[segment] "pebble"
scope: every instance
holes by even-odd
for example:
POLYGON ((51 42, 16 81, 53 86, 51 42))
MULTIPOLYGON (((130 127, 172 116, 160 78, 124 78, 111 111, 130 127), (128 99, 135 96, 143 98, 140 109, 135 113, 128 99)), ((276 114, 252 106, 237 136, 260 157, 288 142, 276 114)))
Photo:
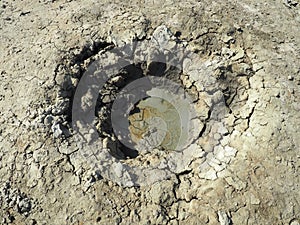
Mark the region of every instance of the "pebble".
POLYGON ((18 204, 18 206, 20 213, 28 213, 31 209, 31 204, 30 199, 26 198, 22 199, 18 204))
POLYGON ((63 133, 62 128, 61 130, 60 124, 53 124, 51 127, 52 133, 53 131, 53 136, 56 138, 62 137, 61 136, 63 133))
POLYGON ((231 58, 234 62, 235 61, 244 57, 245 53, 244 55, 244 50, 241 48, 237 48, 236 50, 235 48, 235 52, 236 54, 231 58))
POLYGON ((227 213, 223 211, 218 211, 218 217, 220 224, 221 225, 229 225, 231 224, 231 220, 227 213))
POLYGON ((290 224, 291 225, 300 225, 300 224, 297 220, 293 220, 290 224))
POLYGON ((49 126, 53 124, 54 118, 52 115, 47 115, 44 120, 44 125, 49 126))

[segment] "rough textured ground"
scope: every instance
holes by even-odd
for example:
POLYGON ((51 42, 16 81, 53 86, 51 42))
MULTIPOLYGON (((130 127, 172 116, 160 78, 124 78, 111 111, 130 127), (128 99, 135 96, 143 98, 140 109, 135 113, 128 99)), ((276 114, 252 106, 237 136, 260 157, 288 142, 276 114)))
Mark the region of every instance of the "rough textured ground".
MULTIPOLYGON (((228 3, 224 1, 174 1, 118 2, 113 3, 88 0, 77 1, 63 0, 53 1, 42 0, 38 1, 1 1, 0 6, 0 160, 0 224, 217 224, 287 224, 296 225, 300 223, 300 181, 299 177, 300 153, 300 2, 296 0, 278 0, 266 2, 245 0, 228 3), (204 174, 195 167, 149 186, 125 188, 103 178, 89 167, 88 163, 80 155, 70 132, 70 102, 77 84, 89 61, 112 43, 116 46, 135 40, 141 41, 150 38, 156 28, 164 24, 204 60, 218 60, 224 64, 214 70, 214 75, 224 81, 224 95, 227 100, 226 128, 228 133, 221 144, 236 149, 235 156, 225 168, 204 174)), ((211 148, 202 143, 204 150, 211 148)))

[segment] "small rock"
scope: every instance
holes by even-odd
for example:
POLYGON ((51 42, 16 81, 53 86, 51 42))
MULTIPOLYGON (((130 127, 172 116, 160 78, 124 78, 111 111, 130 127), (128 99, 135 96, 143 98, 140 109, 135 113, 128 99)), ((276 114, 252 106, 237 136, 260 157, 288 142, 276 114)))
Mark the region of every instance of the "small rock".
POLYGON ((298 2, 293 0, 286 0, 284 3, 287 7, 291 8, 292 7, 296 7, 298 4, 298 2))
POLYGON ((31 204, 30 200, 31 199, 25 198, 21 200, 20 201, 18 204, 18 209, 20 213, 28 213, 31 209, 31 204))
POLYGON ((227 213, 223 211, 218 211, 218 218, 221 225, 229 225, 231 224, 231 220, 227 213))
POLYGON ((103 103, 108 103, 112 101, 112 99, 110 95, 105 95, 102 100, 103 103))
POLYGON ((234 50, 235 54, 231 59, 234 61, 235 61, 244 57, 245 53, 244 55, 244 50, 242 48, 238 48, 234 50))
POLYGON ((47 115, 44 120, 44 125, 49 126, 53 124, 54 118, 52 115, 47 115))
POLYGON ((53 124, 51 128, 52 132, 53 132, 53 136, 56 138, 58 138, 62 136, 63 132, 61 128, 60 124, 53 124))
POLYGON ((299 221, 295 220, 292 220, 290 223, 290 225, 300 225, 299 221))

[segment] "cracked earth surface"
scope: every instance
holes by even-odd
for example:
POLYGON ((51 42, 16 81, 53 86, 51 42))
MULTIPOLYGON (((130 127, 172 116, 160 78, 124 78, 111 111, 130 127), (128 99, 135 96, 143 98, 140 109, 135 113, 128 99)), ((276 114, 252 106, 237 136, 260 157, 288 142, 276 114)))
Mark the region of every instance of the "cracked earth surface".
MULTIPOLYGON (((243 0, 238 2, 210 1, 167 1, 163 3, 154 0, 149 2, 98 2, 89 0, 73 1, 51 1, 44 0, 27 2, 1 1, 0 48, 0 217, 0 224, 209 224, 281 224, 296 225, 300 223, 300 194, 299 179, 300 157, 300 59, 300 3, 296 1, 280 1, 267 2, 243 0), (193 98, 196 111, 205 126, 196 147, 191 150, 194 154, 199 149, 205 153, 205 158, 201 154, 185 168, 164 179, 146 186, 134 187, 123 187, 101 175, 81 154, 73 135, 71 110, 74 93, 88 65, 114 48, 135 40, 139 42, 149 40, 161 25, 169 29, 173 37, 188 47, 204 62, 212 63, 212 76, 217 82, 218 90, 203 91, 203 82, 197 74, 178 74, 179 81, 193 98), (221 126, 210 126, 207 119, 211 117, 210 108, 220 97, 224 99, 225 111, 221 126), (213 93, 210 98, 207 93, 213 93)), ((97 128, 103 139, 114 145, 110 127, 105 124, 107 113, 119 85, 128 78, 122 73, 111 80, 98 102, 97 114, 100 119, 97 128)), ((147 160, 154 161, 161 156, 159 151, 153 153, 147 160)), ((115 155, 122 158, 122 153, 116 148, 115 155)), ((132 163, 136 163, 139 158, 130 156, 132 163)))

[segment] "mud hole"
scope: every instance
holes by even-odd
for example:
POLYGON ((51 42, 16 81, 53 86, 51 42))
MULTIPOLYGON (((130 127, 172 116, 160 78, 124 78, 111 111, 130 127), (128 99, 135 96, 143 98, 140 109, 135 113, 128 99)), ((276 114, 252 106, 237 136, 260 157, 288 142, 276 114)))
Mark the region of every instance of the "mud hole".
POLYGON ((100 2, 82 1, 35 1, 29 4, 22 2, 1 2, 0 51, 0 224, 258 224, 279 224, 296 225, 300 223, 299 186, 300 148, 300 125, 299 107, 300 89, 299 30, 300 14, 299 1, 278 1, 262 3, 258 1, 244 1, 234 4, 221 1, 181 2, 100 2), (164 46, 165 52, 159 56, 157 49, 145 48, 159 58, 166 58, 164 63, 149 59, 139 63, 131 63, 115 73, 98 93, 92 113, 95 117, 94 125, 101 148, 86 151, 76 137, 72 107, 77 100, 73 98, 85 75, 94 63, 100 60, 99 71, 120 56, 110 53, 122 46, 134 42, 142 46, 153 39, 164 46), (175 82, 169 93, 181 87, 190 100, 190 105, 180 99, 173 105, 154 97, 163 89, 161 85, 143 91, 149 95, 130 106, 127 130, 135 147, 131 149, 115 131, 111 113, 115 109, 113 104, 130 84, 150 76, 175 82), (181 66, 172 66, 175 46, 189 50, 197 56, 197 60, 178 61, 181 66), (191 141, 184 151, 176 151, 176 144, 184 142, 176 132, 183 129, 183 134, 193 131, 191 141), (196 114, 187 124, 194 128, 184 131, 180 114, 185 116, 191 107, 196 114), (108 149, 111 161, 101 161, 101 152, 108 149), (109 167, 120 161, 123 166, 109 167), (146 145, 140 141, 148 137, 146 145))

